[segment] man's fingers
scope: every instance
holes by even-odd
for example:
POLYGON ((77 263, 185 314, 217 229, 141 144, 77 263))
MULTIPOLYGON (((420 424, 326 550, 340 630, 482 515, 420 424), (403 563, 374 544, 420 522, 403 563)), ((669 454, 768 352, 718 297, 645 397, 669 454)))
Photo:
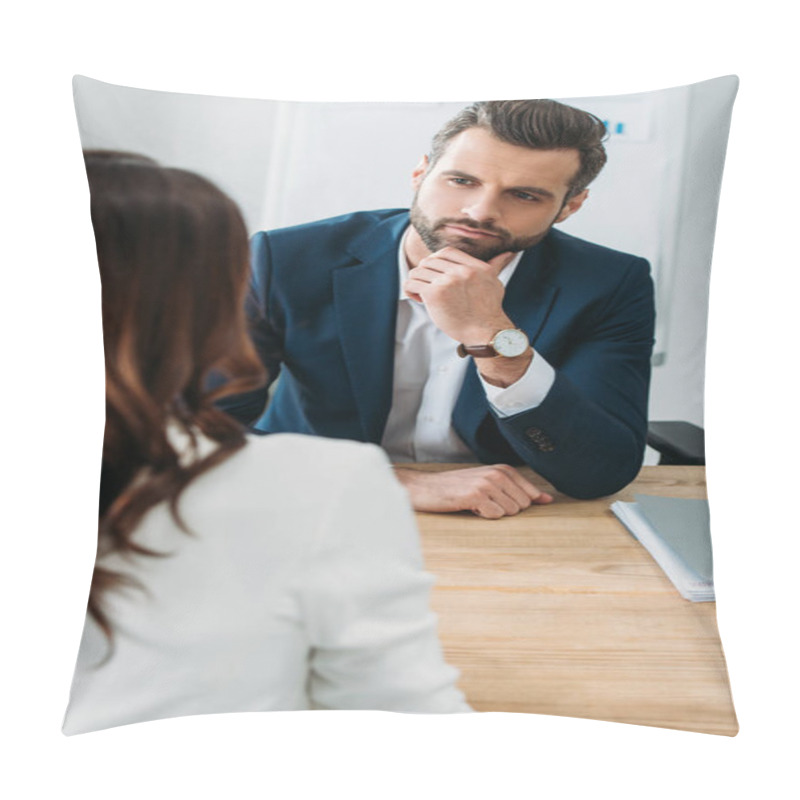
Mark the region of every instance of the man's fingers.
POLYGON ((499 254, 488 261, 484 261, 461 250, 448 246, 422 259, 418 266, 429 266, 441 271, 448 271, 457 266, 469 267, 483 271, 490 270, 496 275, 513 259, 514 253, 506 252, 499 254))
POLYGON ((504 515, 514 515, 529 507, 532 501, 528 494, 521 489, 502 471, 490 469, 480 476, 476 476, 472 489, 473 504, 483 511, 488 507, 491 513, 495 513, 497 507, 501 508, 504 515))
POLYGON ((442 270, 447 270, 449 265, 460 265, 485 270, 489 268, 496 276, 513 259, 515 254, 509 251, 498 254, 488 261, 484 261, 452 246, 448 246, 423 259, 419 264, 433 265, 442 270))
POLYGON ((511 516, 517 514, 524 509, 528 507, 530 503, 526 497, 520 502, 510 494, 498 488, 489 494, 488 501, 492 502, 501 507, 505 515, 511 516))
MULTIPOLYGON (((429 283, 441 278, 449 273, 436 269, 430 266, 418 266, 409 272, 407 280, 421 280, 429 283)), ((458 265, 457 269, 463 269, 462 265, 458 265)))
POLYGON ((415 509, 419 511, 444 512, 467 510, 487 519, 497 519, 501 517, 515 515, 531 505, 552 502, 552 496, 539 490, 508 465, 497 465, 430 473, 405 468, 396 468, 396 474, 408 491, 415 509))
POLYGON ((508 465, 496 465, 496 468, 500 470, 522 491, 530 498, 531 502, 539 504, 545 504, 553 501, 552 495, 542 491, 534 484, 525 478, 514 468, 508 465))
POLYGON ((420 263, 431 263, 440 262, 443 269, 447 269, 447 263, 468 265, 479 260, 465 252, 454 247, 447 246, 422 259, 420 263))
POLYGON ((470 509, 476 515, 488 519, 499 519, 510 514, 499 504, 488 497, 481 503, 470 509))
POLYGON ((422 293, 429 289, 432 283, 414 279, 410 279, 404 282, 403 287, 406 294, 412 299, 418 302, 425 302, 422 293))
POLYGON ((507 486, 504 491, 498 487, 479 503, 473 511, 484 518, 495 519, 505 516, 514 516, 530 506, 532 502, 528 496, 514 487, 507 486))
POLYGON ((441 278, 444 273, 429 268, 421 267, 417 267, 409 272, 409 277, 404 281, 403 288, 406 293, 417 301, 421 301, 420 292, 433 283, 437 278, 441 278))
POLYGON ((496 275, 499 275, 503 268, 509 264, 515 255, 513 252, 504 252, 494 257, 487 262, 489 266, 493 269, 496 275))
POLYGON ((552 496, 538 489, 534 484, 527 480, 515 469, 508 465, 496 465, 478 469, 482 474, 474 478, 473 490, 474 494, 472 506, 473 510, 481 516, 492 519, 499 518, 498 509, 502 510, 502 516, 512 516, 534 504, 540 505, 552 502, 552 496))
POLYGON ((494 491, 490 491, 490 496, 504 507, 509 509, 509 513, 515 514, 531 505, 532 499, 529 493, 525 491, 507 476, 503 475, 501 480, 498 481, 494 491), (503 502, 507 497, 513 507, 508 506, 503 502))

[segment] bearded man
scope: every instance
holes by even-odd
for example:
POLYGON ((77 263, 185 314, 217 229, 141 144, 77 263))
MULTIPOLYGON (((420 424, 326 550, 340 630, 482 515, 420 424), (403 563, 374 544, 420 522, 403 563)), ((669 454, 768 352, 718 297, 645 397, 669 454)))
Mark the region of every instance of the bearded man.
POLYGON ((431 150, 411 173, 415 196, 411 210, 366 211, 253 236, 253 289, 250 308, 254 340, 270 373, 282 375, 265 414, 265 393, 240 397, 227 410, 261 431, 302 433, 380 443, 389 456, 417 511, 467 511, 497 519, 554 499, 513 467, 525 464, 568 496, 591 499, 618 491, 636 476, 643 461, 655 312, 648 261, 567 235, 553 227, 578 211, 588 196, 588 186, 606 163, 604 123, 592 115, 552 100, 479 102, 464 109, 435 135, 431 150), (480 462, 488 466, 428 473, 401 466, 405 462, 480 462))

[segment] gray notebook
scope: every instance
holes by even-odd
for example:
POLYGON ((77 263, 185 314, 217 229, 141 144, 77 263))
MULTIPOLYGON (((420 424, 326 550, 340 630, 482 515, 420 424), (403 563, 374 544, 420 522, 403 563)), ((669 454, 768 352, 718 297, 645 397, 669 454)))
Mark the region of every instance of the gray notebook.
POLYGON ((691 570, 704 580, 712 581, 712 552, 710 534, 710 521, 708 501, 704 499, 692 499, 674 498, 646 495, 635 495, 635 500, 641 512, 665 543, 669 545, 691 570))
POLYGON ((635 502, 629 503, 618 501, 612 504, 611 509, 632 534, 648 551, 683 597, 694 602, 713 601, 715 597, 712 576, 712 555, 709 528, 709 515, 707 500, 674 498, 646 495, 635 495, 635 502))

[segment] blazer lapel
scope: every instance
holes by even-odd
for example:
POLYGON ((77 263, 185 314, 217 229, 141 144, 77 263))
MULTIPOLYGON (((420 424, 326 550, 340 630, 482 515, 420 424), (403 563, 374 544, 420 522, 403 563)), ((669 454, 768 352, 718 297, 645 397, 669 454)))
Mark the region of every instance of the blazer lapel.
POLYGON ((365 439, 374 443, 380 442, 391 405, 392 395, 396 316, 399 291, 397 253, 400 236, 409 218, 405 214, 385 220, 349 246, 356 263, 335 269, 333 273, 333 296, 345 364, 365 439))
POLYGON ((503 306, 506 313, 528 336, 534 346, 544 326, 558 292, 557 288, 551 281, 555 256, 547 238, 544 241, 524 254, 506 289, 503 306))

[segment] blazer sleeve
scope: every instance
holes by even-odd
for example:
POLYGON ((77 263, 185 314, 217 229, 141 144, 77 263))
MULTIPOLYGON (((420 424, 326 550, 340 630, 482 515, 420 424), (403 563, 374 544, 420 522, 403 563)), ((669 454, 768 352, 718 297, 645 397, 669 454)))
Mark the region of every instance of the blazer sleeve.
POLYGON ((267 370, 267 381, 264 386, 252 391, 223 398, 217 405, 244 425, 253 425, 264 413, 267 405, 269 386, 277 379, 282 361, 283 339, 279 320, 269 312, 267 307, 271 277, 271 255, 268 236, 265 232, 259 232, 251 239, 251 281, 245 304, 249 333, 259 357, 267 370))
POLYGON ((574 337, 557 367, 555 381, 543 402, 535 408, 504 419, 493 414, 498 430, 523 461, 562 492, 573 497, 587 499, 608 495, 620 490, 636 477, 643 461, 647 424, 647 409, 655 317, 652 281, 647 260, 635 258, 608 300, 574 337))
POLYGON ((406 494, 394 478, 384 454, 374 445, 358 445, 359 462, 339 477, 339 488, 322 522, 303 586, 302 601, 311 647, 309 692, 312 707, 332 709, 365 709, 431 713, 472 711, 456 685, 459 672, 445 663, 430 602, 431 575, 425 574, 417 530, 406 494))

